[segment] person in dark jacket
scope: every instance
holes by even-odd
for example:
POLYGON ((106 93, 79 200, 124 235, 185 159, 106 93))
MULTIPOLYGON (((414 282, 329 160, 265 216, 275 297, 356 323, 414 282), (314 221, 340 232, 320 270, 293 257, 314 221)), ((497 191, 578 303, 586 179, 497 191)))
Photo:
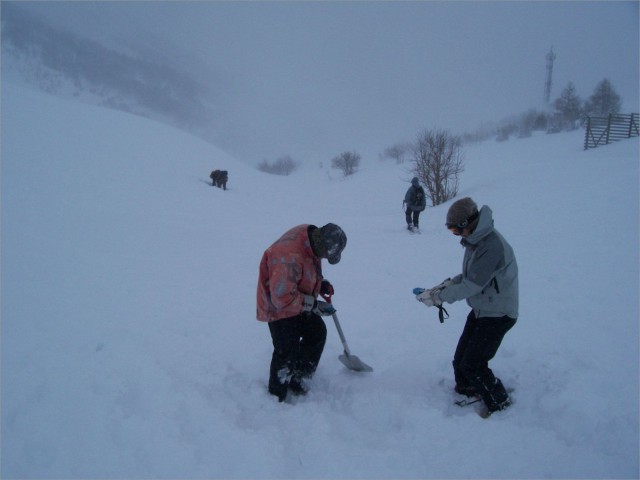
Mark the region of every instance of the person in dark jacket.
POLYGON ((411 186, 407 191, 405 195, 404 203, 406 207, 405 213, 406 217, 407 229, 410 231, 419 230, 419 218, 420 214, 426 207, 426 198, 424 190, 420 184, 418 177, 414 177, 411 182, 411 186))
POLYGON ((304 395, 307 389, 304 381, 314 374, 323 352, 327 331, 322 316, 330 316, 336 311, 331 304, 315 299, 319 295, 332 295, 334 290, 330 282, 322 277, 321 259, 326 258, 331 265, 339 262, 347 241, 344 231, 337 225, 330 223, 322 227, 304 224, 294 227, 286 232, 265 251, 260 263, 257 293, 257 319, 268 323, 273 345, 268 391, 282 402, 290 395, 304 395))
POLYGON ((465 299, 471 309, 454 355, 453 366, 457 393, 468 396, 480 396, 486 407, 486 415, 507 408, 511 402, 508 394, 500 379, 496 378, 487 364, 495 355, 505 335, 517 322, 519 303, 518 268, 513 249, 500 233, 495 229, 491 209, 485 205, 479 211, 475 202, 467 197, 453 203, 447 212, 446 226, 453 234, 462 238, 461 243, 465 250, 461 274, 446 280, 439 285, 416 295, 417 300, 428 306, 441 306, 443 302, 452 303, 465 299))

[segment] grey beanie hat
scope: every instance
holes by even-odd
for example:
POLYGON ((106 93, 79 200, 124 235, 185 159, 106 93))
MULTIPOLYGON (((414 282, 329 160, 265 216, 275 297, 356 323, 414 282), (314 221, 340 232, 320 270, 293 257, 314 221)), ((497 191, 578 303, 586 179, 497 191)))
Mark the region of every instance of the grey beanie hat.
POLYGON ((473 223, 477 218, 478 210, 476 203, 469 197, 465 197, 453 203, 449 209, 446 218, 446 224, 447 228, 457 227, 460 228, 471 227, 473 223))

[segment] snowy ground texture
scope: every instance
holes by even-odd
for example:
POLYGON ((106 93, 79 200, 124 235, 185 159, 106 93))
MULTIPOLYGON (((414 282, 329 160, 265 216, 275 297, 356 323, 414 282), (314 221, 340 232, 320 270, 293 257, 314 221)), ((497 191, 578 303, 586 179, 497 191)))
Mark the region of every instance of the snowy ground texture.
POLYGON ((491 366, 513 392, 514 406, 484 421, 472 409, 452 406, 452 355, 468 309, 462 302, 448 307, 451 318, 440 325, 436 310, 423 307, 410 292, 414 286, 429 287, 460 271, 463 249, 443 225, 448 204, 425 211, 420 236, 405 231, 401 203, 411 177, 406 166, 366 159, 357 175, 343 179, 336 170, 308 167, 286 178, 263 174, 189 135, 131 115, 62 100, 5 84, 2 88, 2 478, 328 478, 638 478, 638 140, 634 139, 583 152, 581 131, 469 146, 459 194, 492 207, 497 227, 514 246, 520 269, 521 315, 491 366), (265 248, 287 229, 302 222, 323 225, 331 221, 343 226, 349 241, 338 266, 324 265, 324 274, 336 286, 335 305, 352 352, 376 369, 370 375, 348 371, 337 359, 343 348, 331 322, 325 352, 308 396, 293 404, 280 404, 265 391, 272 345, 266 325, 255 320, 255 293, 259 260, 265 248), (208 187, 208 173, 216 168, 229 170, 229 191, 208 187))

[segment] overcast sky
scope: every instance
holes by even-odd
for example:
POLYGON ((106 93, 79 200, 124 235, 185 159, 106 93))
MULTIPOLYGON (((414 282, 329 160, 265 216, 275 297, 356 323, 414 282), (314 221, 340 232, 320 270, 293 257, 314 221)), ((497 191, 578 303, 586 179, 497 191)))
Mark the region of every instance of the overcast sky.
POLYGON ((414 140, 419 131, 440 126, 456 133, 472 130, 484 121, 498 121, 507 116, 543 106, 546 56, 552 46, 556 55, 553 72, 552 101, 571 80, 584 100, 590 96, 599 81, 607 77, 622 98, 624 112, 638 112, 639 57, 638 2, 595 1, 519 2, 240 2, 150 2, 48 2, 20 3, 24 7, 59 26, 134 53, 155 57, 190 70, 209 85, 223 120, 218 127, 223 134, 220 146, 250 164, 288 154, 301 161, 326 162, 343 151, 356 150, 366 159, 376 160, 379 152, 397 142, 414 140))

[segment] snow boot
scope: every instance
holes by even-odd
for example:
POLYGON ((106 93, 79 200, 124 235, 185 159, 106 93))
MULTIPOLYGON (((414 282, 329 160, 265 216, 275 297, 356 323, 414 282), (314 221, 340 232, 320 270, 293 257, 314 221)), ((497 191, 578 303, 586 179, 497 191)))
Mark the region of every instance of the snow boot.
POLYGON ((292 379, 288 386, 291 393, 296 396, 303 396, 307 394, 308 388, 302 380, 292 379))
POLYGON ((512 404, 508 393, 502 383, 501 380, 496 378, 495 383, 491 391, 486 394, 482 395, 483 400, 487 408, 487 416, 497 411, 503 410, 507 408, 512 404))
POLYGON ((463 395, 469 397, 474 397, 478 396, 476 389, 470 386, 461 386, 457 384, 454 388, 455 392, 461 395, 463 395))
POLYGON ((491 409, 485 405, 483 409, 480 411, 479 415, 483 418, 489 418, 493 413, 507 409, 511 404, 510 398, 494 406, 493 404, 492 409, 491 409))
POLYGON ((269 393, 277 397, 279 402, 281 403, 285 401, 286 399, 288 390, 286 385, 270 385, 268 388, 269 393))

